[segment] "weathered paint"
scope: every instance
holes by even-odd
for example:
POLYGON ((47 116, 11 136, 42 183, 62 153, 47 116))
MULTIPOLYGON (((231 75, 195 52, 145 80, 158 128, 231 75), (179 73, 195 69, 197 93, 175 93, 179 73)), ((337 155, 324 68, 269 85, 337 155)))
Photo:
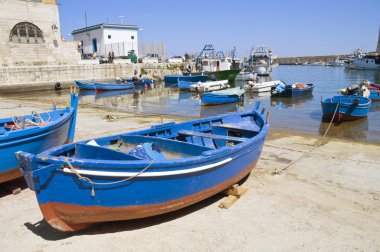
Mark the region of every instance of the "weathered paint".
MULTIPOLYGON (((71 93, 71 103, 70 107, 62 110, 55 110, 44 113, 41 113, 41 116, 45 116, 48 112, 51 118, 50 123, 40 126, 35 126, 17 130, 4 132, 0 136, 0 155, 1 159, 0 168, 0 183, 16 178, 21 176, 21 172, 17 171, 18 163, 14 153, 18 151, 25 151, 36 154, 53 147, 73 141, 74 137, 78 97, 71 93)), ((0 119, 0 126, 4 127, 4 124, 13 120, 10 118, 0 119)), ((24 117, 31 119, 30 115, 24 117)))
POLYGON ((141 218, 176 210, 200 201, 217 193, 240 180, 249 173, 259 158, 269 127, 265 120, 263 111, 259 112, 258 104, 253 112, 238 113, 208 118, 182 123, 168 123, 151 127, 145 130, 95 139, 100 146, 89 146, 86 141, 53 148, 36 156, 23 152, 18 152, 17 155, 29 188, 36 192, 37 198, 45 219, 55 228, 65 231, 82 229, 93 223, 98 222, 141 218), (127 153, 110 149, 105 146, 121 141, 128 144, 155 143, 162 149, 183 154, 181 158, 153 160, 137 158, 127 153), (93 181, 82 180, 76 175, 68 171, 66 160, 67 155, 72 167, 93 181), (229 136, 228 132, 237 132, 238 137, 229 136), (113 175, 118 174, 127 176, 128 180, 113 175), (192 131, 193 135, 181 134, 181 129, 188 133, 192 131), (227 141, 235 141, 235 145, 227 145, 227 141), (143 170, 145 171, 141 177, 139 173, 143 170), (213 139, 208 138, 213 134, 213 139))

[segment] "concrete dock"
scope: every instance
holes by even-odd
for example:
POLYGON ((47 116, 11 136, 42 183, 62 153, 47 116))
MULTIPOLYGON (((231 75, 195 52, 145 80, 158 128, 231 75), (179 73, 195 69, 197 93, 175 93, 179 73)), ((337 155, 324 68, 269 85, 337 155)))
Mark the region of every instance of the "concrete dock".
MULTIPOLYGON (((85 250, 102 251, 160 251, 164 249, 168 251, 295 251, 377 251, 380 246, 380 185, 380 146, 363 143, 343 141, 336 139, 325 139, 320 145, 320 138, 272 131, 267 140, 259 162, 245 183, 249 186, 249 191, 227 210, 217 207, 225 195, 220 194, 200 203, 173 213, 141 220, 102 223, 90 229, 74 233, 61 233, 51 228, 43 219, 33 192, 26 188, 22 180, 14 181, 0 186, 0 232, 2 236, 0 242, 0 251, 81 251, 85 250), (19 194, 13 195, 10 190, 20 186, 24 189, 19 194)), ((75 140, 89 139, 94 136, 108 135, 138 129, 163 122, 185 120, 186 118, 155 117, 145 118, 138 115, 117 112, 121 119, 110 122, 105 117, 116 113, 103 108, 79 108, 75 140)), ((0 117, 18 115, 35 111, 43 111, 50 108, 49 104, 33 101, 23 102, 10 98, 0 98, 0 117)))

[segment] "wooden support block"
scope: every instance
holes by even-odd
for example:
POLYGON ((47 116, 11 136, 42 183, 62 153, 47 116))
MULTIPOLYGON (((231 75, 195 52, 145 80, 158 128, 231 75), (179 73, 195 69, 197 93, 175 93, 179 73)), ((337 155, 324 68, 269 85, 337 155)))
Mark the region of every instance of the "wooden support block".
POLYGON ((228 189, 223 192, 227 195, 231 195, 239 197, 241 196, 248 190, 248 186, 247 185, 243 185, 239 186, 240 185, 236 184, 234 185, 228 189))
POLYGON ((229 197, 225 197, 219 205, 220 208, 228 209, 238 198, 238 197, 231 195, 227 196, 229 197))
POLYGON ((13 190, 12 189, 12 194, 15 195, 21 193, 21 188, 17 188, 13 190))

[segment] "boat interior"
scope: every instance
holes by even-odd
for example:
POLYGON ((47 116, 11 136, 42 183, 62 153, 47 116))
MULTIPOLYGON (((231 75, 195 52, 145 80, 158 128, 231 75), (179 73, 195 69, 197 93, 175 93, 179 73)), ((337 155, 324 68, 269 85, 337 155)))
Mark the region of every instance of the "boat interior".
POLYGON ((30 115, 20 116, 16 116, 9 118, 0 119, 0 135, 4 135, 10 132, 18 130, 30 128, 38 126, 43 126, 48 124, 54 121, 63 116, 65 112, 69 112, 69 108, 66 110, 55 110, 47 112, 39 113, 32 111, 30 115))
POLYGON ((84 142, 71 145, 71 147, 58 150, 51 154, 58 156, 63 156, 81 159, 116 160, 154 160, 175 159, 210 154, 214 151, 223 148, 228 148, 243 142, 259 134, 264 124, 262 117, 255 113, 239 115, 239 114, 225 116, 212 119, 203 119, 191 122, 177 124, 173 122, 154 126, 149 129, 115 136, 96 139, 88 142, 84 142))

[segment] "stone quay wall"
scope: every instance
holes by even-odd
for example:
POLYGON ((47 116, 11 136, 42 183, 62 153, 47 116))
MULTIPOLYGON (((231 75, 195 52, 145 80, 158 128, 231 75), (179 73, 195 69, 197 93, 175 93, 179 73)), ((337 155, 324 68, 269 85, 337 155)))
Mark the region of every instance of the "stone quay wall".
POLYGON ((19 92, 52 89, 58 81, 61 84, 62 88, 67 88, 70 86, 75 85, 74 80, 87 81, 110 81, 115 80, 116 77, 132 77, 135 73, 138 75, 149 75, 163 80, 163 76, 173 74, 181 74, 183 66, 179 65, 163 63, 153 64, 130 64, 91 64, 69 65, 59 65, 29 66, 7 67, 0 67, 0 93, 13 92, 19 92))

